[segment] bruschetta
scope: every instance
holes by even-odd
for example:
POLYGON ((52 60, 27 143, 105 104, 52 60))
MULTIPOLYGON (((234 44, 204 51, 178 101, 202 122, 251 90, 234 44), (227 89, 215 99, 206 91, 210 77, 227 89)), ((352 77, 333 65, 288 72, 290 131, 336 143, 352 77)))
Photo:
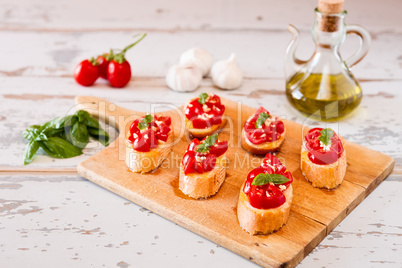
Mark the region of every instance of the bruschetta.
POLYGON ((286 131, 283 121, 276 116, 270 114, 267 110, 261 107, 256 111, 256 113, 249 117, 245 123, 242 131, 242 135, 241 139, 243 148, 253 154, 265 154, 269 152, 277 151, 283 143, 286 131))
POLYGON ((129 169, 134 172, 141 173, 146 173, 153 170, 159 166, 172 150, 172 143, 174 138, 173 129, 170 128, 171 122, 171 118, 167 116, 160 116, 147 114, 146 116, 134 120, 129 129, 126 135, 125 148, 125 161, 129 169))
POLYGON ((201 93, 198 97, 191 100, 186 104, 184 108, 186 128, 193 137, 202 138, 211 135, 220 129, 225 125, 226 121, 224 117, 225 107, 221 102, 220 97, 214 94, 201 93))
POLYGON ((331 189, 338 187, 342 182, 346 172, 347 163, 346 162, 346 153, 344 140, 339 136, 330 128, 313 128, 305 135, 301 151, 301 170, 307 180, 311 182, 313 187, 331 189))
POLYGON ((227 141, 219 141, 217 132, 214 135, 208 136, 201 141, 194 139, 188 147, 183 157, 180 168, 179 188, 183 193, 192 198, 197 199, 206 198, 214 195, 217 193, 225 179, 226 175, 226 152, 228 148, 228 145, 227 141))
POLYGON ((287 222, 289 215, 293 197, 293 192, 292 185, 293 179, 292 175, 280 161, 272 154, 268 153, 260 167, 258 167, 250 171, 245 181, 241 187, 239 197, 237 209, 237 215, 240 226, 246 231, 253 235, 268 234, 278 230, 287 222))

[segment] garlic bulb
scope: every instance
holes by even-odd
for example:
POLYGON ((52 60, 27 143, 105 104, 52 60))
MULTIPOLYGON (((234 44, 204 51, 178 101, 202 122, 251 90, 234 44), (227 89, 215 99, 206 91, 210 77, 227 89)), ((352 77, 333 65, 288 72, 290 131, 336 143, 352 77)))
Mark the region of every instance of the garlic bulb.
POLYGON ((199 48, 193 48, 186 51, 181 55, 180 59, 180 63, 183 64, 195 64, 201 71, 204 78, 209 73, 213 63, 213 59, 209 52, 203 49, 199 48))
POLYGON ((243 74, 236 62, 236 56, 233 52, 228 60, 224 60, 216 62, 213 66, 211 71, 212 79, 215 85, 222 89, 231 90, 237 88, 242 84, 243 78, 243 74))
POLYGON ((166 76, 166 82, 169 87, 173 90, 183 92, 194 91, 201 84, 202 76, 201 70, 197 66, 190 64, 185 65, 173 65, 169 70, 166 76))

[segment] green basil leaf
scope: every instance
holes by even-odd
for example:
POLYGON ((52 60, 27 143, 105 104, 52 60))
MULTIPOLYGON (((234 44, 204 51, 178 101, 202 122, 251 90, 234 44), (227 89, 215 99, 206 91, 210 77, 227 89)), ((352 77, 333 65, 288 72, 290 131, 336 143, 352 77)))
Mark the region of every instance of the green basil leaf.
POLYGON ((79 110, 75 112, 74 115, 76 115, 78 119, 79 122, 83 123, 83 122, 87 119, 85 118, 89 116, 90 118, 90 114, 87 111, 83 110, 79 110))
POLYGON ((37 141, 33 140, 31 140, 27 145, 25 149, 24 156, 24 165, 26 165, 32 162, 34 156, 38 150, 39 148, 39 144, 37 141))
POLYGON ((59 120, 57 117, 43 124, 39 129, 40 132, 42 132, 50 128, 56 128, 59 121, 59 120))
POLYGON ((331 129, 329 128, 325 128, 327 129, 323 129, 320 131, 321 135, 319 138, 320 141, 324 144, 328 146, 329 145, 331 145, 331 139, 333 136, 335 132, 331 129))
POLYGON ((153 119, 152 115, 148 114, 145 117, 140 120, 138 124, 138 128, 141 130, 145 129, 149 127, 149 122, 150 124, 153 120, 153 119))
POLYGON ((196 152, 203 153, 208 152, 210 150, 209 146, 204 143, 197 145, 196 148, 196 152))
POLYGON ((89 136, 87 128, 87 126, 82 123, 78 122, 76 122, 71 129, 70 136, 70 142, 75 146, 81 148, 85 148, 89 141, 89 136))
POLYGON ((56 127, 58 129, 68 128, 73 126, 78 120, 78 117, 75 115, 68 115, 59 120, 59 121, 56 127))
POLYGON ((151 123, 153 120, 153 116, 149 114, 148 114, 141 120, 146 123, 151 123))
POLYGON ((218 138, 218 134, 216 133, 212 135, 207 137, 205 140, 205 143, 210 146, 213 146, 216 142, 218 138))
POLYGON ((39 130, 40 126, 36 125, 32 126, 31 126, 24 131, 23 130, 23 134, 22 134, 25 139, 32 140, 34 139, 40 134, 39 130))
POLYGON ((140 121, 138 124, 138 128, 141 130, 148 128, 149 125, 147 123, 140 121))
POLYGON ((108 146, 109 144, 109 140, 110 140, 109 136, 107 132, 100 128, 101 129, 92 128, 88 128, 88 131, 91 136, 97 140, 102 144, 105 146, 108 146))
POLYGON ((98 120, 97 120, 90 115, 89 113, 85 113, 84 116, 84 121, 83 119, 82 123, 89 127, 96 128, 101 128, 100 124, 99 124, 98 120))
POLYGON ((40 147, 49 155, 52 157, 57 158, 69 158, 77 156, 82 154, 82 150, 81 149, 76 147, 70 143, 70 142, 59 137, 49 137, 48 140, 39 142, 40 147))
POLYGON ((203 105, 205 104, 207 97, 208 99, 208 94, 206 93, 201 93, 199 96, 198 102, 203 105))
POLYGON ((196 146, 196 152, 203 153, 209 151, 211 146, 214 146, 218 138, 218 134, 216 133, 210 136, 207 136, 204 141, 200 144, 196 146))
POLYGON ((267 120, 266 119, 270 118, 270 115, 269 114, 265 112, 261 112, 259 115, 259 116, 255 123, 255 127, 258 128, 262 127, 263 123, 267 120))
POLYGON ((289 179, 284 176, 280 174, 271 174, 259 173, 253 180, 252 185, 260 186, 263 185, 270 183, 278 184, 282 184, 285 183, 289 181, 289 179))

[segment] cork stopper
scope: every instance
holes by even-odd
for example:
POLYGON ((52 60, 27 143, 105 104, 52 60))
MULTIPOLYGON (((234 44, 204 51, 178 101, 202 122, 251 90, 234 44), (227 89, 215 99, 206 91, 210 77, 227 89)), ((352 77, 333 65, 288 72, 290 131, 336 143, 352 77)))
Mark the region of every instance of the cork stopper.
POLYGON ((329 32, 334 32, 338 30, 339 28, 340 18, 335 14, 339 14, 343 12, 343 6, 344 0, 319 0, 318 3, 318 11, 319 11, 324 14, 321 17, 318 22, 318 27, 320 31, 329 32))
POLYGON ((318 3, 318 10, 323 13, 330 13, 328 14, 335 13, 340 13, 344 10, 343 9, 344 0, 319 0, 318 3))

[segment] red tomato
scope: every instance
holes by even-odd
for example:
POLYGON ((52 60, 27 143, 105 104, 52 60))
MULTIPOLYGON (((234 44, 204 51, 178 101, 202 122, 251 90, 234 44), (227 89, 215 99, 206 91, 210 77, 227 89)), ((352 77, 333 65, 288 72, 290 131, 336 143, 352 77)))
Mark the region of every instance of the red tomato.
POLYGON ((98 56, 96 60, 98 64, 99 68, 99 76, 104 79, 107 79, 107 70, 109 62, 107 58, 106 58, 108 54, 104 54, 99 56, 98 56))
POLYGON ((201 174, 205 171, 203 171, 202 163, 196 161, 195 157, 188 157, 188 159, 186 163, 184 165, 184 174, 187 175, 193 173, 197 173, 201 174))
POLYGON ((185 165, 191 158, 195 158, 196 153, 193 151, 187 151, 184 155, 182 160, 182 164, 185 165))
POLYGON ((74 75, 75 81, 79 84, 83 86, 92 86, 99 76, 99 69, 95 60, 92 58, 92 59, 83 61, 77 65, 74 71, 74 75))
POLYGON ((193 140, 189 145, 187 149, 189 151, 195 151, 195 147, 201 143, 198 139, 193 139, 193 140))
POLYGON ((322 128, 314 128, 309 131, 305 137, 306 143, 306 148, 308 151, 308 156, 310 160, 314 163, 319 165, 323 165, 330 164, 336 162, 344 151, 342 143, 335 132, 331 140, 331 145, 329 150, 327 151, 322 148, 319 138, 321 136, 321 132, 322 128))
POLYGON ((131 68, 129 62, 125 60, 121 63, 118 62, 114 60, 113 60, 109 62, 107 70, 107 77, 109 81, 109 82, 112 87, 121 88, 127 85, 129 82, 131 78, 131 68))
POLYGON ((210 153, 216 155, 218 157, 222 155, 227 151, 228 147, 228 142, 226 141, 217 141, 213 147, 210 147, 210 153))
MULTIPOLYGON (((250 204, 254 207, 260 209, 267 209, 279 207, 281 205, 286 201, 286 198, 281 190, 276 186, 268 184, 262 185, 260 186, 252 185, 253 180, 258 174, 263 173, 272 174, 277 173, 272 168, 260 166, 256 168, 249 173, 243 189, 243 192, 249 196, 250 204)), ((286 176, 291 181, 285 184, 284 183, 285 187, 293 181, 290 172, 281 175, 286 176)), ((273 156, 272 159, 276 162, 273 156)))
POLYGON ((168 126, 172 125, 171 124, 171 118, 168 116, 159 116, 155 115, 155 121, 161 121, 168 126))
POLYGON ((150 150, 150 145, 147 141, 142 135, 140 138, 136 139, 135 140, 133 144, 133 149, 140 152, 149 152, 150 150))
POLYGON ((206 172, 211 171, 214 167, 216 163, 216 159, 217 157, 213 154, 207 154, 206 157, 206 159, 202 161, 202 163, 203 171, 206 172))
POLYGON ((193 127, 197 129, 204 129, 210 127, 211 125, 206 119, 200 118, 196 117, 198 118, 193 119, 192 124, 193 122, 193 127))
POLYGON ((249 195, 250 199, 250 204, 254 207, 258 209, 269 209, 278 207, 285 203, 286 199, 285 195, 283 193, 278 187, 267 184, 266 185, 260 186, 253 186, 249 195))

